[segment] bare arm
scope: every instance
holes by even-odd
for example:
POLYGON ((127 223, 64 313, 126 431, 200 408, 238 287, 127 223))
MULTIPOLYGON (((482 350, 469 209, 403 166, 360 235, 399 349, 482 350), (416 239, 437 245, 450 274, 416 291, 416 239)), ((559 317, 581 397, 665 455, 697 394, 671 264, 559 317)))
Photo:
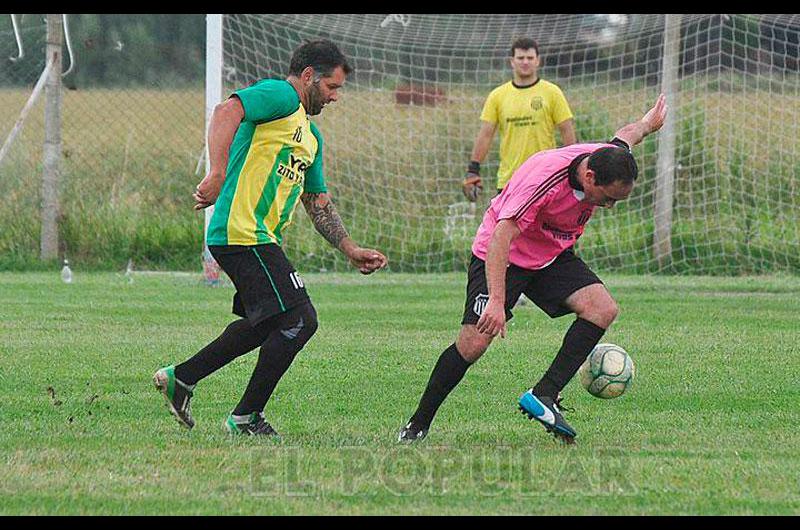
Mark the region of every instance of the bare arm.
POLYGON ((350 237, 328 193, 304 193, 301 197, 303 204, 317 231, 332 245, 348 257, 352 264, 364 274, 368 274, 386 266, 387 260, 385 256, 376 250, 360 248, 350 237))
POLYGON ((209 172, 197 187, 194 194, 195 204, 195 209, 205 208, 215 203, 225 179, 230 147, 240 124, 244 117, 244 109, 238 97, 232 97, 215 107, 209 124, 208 139, 208 145, 210 168, 209 172))
POLYGON ((660 94, 655 105, 639 120, 623 127, 616 132, 615 136, 627 143, 629 147, 633 147, 642 141, 644 137, 659 130, 663 126, 668 108, 666 102, 664 94, 660 94))
POLYGON ((486 261, 486 272, 489 300, 486 307, 477 324, 478 332, 495 336, 499 333, 504 338, 506 330, 505 309, 506 278, 511 242, 520 234, 520 230, 515 221, 508 219, 503 219, 496 226, 489 244, 486 261))
POLYGON ((496 124, 484 121, 481 121, 481 127, 475 141, 470 160, 479 162, 483 162, 490 148, 496 128, 496 124))
POLYGON ((562 146, 566 146, 571 145, 577 143, 577 138, 575 130, 574 119, 570 118, 558 124, 559 131, 562 141, 562 146))
POLYGON ((466 198, 471 202, 475 202, 482 189, 481 177, 479 173, 480 169, 480 164, 486 156, 491 146, 492 141, 496 128, 496 124, 483 121, 474 145, 465 179, 462 185, 462 190, 466 198))

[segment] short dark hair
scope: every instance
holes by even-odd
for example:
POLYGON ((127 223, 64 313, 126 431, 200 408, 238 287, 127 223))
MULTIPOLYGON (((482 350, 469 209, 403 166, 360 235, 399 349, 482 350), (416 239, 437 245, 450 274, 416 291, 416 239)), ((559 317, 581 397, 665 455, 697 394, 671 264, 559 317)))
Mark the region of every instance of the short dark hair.
POLYGON ((346 57, 332 41, 323 39, 319 39, 305 42, 294 50, 291 58, 289 70, 289 75, 299 76, 306 67, 311 66, 317 73, 326 77, 331 76, 336 67, 342 67, 345 74, 349 74, 354 70, 348 62, 346 57))
POLYGON ((616 181, 621 181, 626 184, 634 183, 638 176, 638 166, 631 152, 622 147, 606 147, 598 150, 591 154, 588 160, 588 168, 595 172, 595 185, 604 186, 616 181))
POLYGON ((516 49, 520 49, 525 50, 533 48, 538 56, 539 54, 539 50, 537 41, 531 38, 527 37, 520 37, 515 39, 512 43, 511 47, 510 54, 513 57, 516 49))

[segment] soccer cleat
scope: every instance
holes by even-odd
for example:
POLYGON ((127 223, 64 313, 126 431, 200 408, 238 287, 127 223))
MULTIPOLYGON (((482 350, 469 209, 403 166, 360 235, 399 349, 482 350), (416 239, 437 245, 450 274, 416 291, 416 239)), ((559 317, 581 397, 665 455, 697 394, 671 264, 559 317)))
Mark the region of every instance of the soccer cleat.
POLYGON ((398 443, 409 444, 420 441, 426 437, 429 429, 428 427, 423 427, 416 425, 413 421, 409 421, 400 432, 398 436, 398 443))
POLYGON ((576 412, 574 408, 570 407, 567 406, 563 404, 564 399, 561 395, 559 392, 554 402, 559 411, 565 411, 569 412, 574 413, 576 412))
POLYGON ((194 385, 186 385, 176 378, 174 373, 175 367, 171 365, 160 369, 155 373, 153 379, 156 389, 160 391, 164 397, 170 411, 180 424, 189 429, 193 428, 195 423, 191 414, 191 410, 190 401, 193 395, 194 385))
POLYGON ((262 412, 255 412, 250 414, 248 421, 235 421, 239 418, 230 413, 223 421, 223 428, 230 434, 235 435, 239 435, 276 437, 276 439, 281 439, 276 430, 266 421, 262 412))
POLYGON ((519 409, 532 420, 535 419, 541 423, 545 428, 549 432, 562 441, 567 444, 573 444, 577 433, 564 419, 556 403, 549 397, 538 397, 534 395, 532 389, 528 389, 519 399, 519 409))

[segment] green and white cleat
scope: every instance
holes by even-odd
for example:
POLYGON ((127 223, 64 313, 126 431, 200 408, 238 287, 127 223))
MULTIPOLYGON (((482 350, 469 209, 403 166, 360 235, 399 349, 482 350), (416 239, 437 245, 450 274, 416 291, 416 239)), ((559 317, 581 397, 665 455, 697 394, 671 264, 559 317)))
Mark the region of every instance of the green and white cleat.
POLYGON ((262 436, 273 437, 279 440, 280 436, 270 424, 266 421, 262 412, 255 412, 245 416, 236 416, 229 414, 223 421, 223 427, 225 431, 232 435, 262 436))
POLYGON ((195 424, 191 414, 191 408, 190 403, 195 385, 187 385, 176 378, 174 373, 175 367, 171 365, 160 369, 154 374, 153 379, 155 387, 163 395, 169 409, 172 414, 182 426, 191 429, 195 424))

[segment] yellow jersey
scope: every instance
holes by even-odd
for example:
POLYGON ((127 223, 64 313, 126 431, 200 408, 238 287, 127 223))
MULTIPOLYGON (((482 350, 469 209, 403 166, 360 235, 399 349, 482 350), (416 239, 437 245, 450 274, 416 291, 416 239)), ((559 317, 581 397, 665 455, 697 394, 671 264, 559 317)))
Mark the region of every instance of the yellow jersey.
POLYGON ((323 141, 321 133, 309 119, 297 93, 287 80, 265 79, 234 93, 242 104, 244 115, 232 142, 225 180, 208 227, 207 245, 239 245, 250 246, 268 243, 281 245, 284 231, 291 223, 293 214, 302 193, 326 193, 327 189, 323 175, 322 158, 323 141))
POLYGON ((498 172, 497 189, 502 189, 519 166, 535 153, 556 147, 554 132, 556 126, 573 117, 572 112, 561 89, 553 83, 539 79, 532 85, 520 88, 510 81, 494 89, 489 95, 484 105, 480 119, 498 126, 500 133, 500 160, 498 172))

